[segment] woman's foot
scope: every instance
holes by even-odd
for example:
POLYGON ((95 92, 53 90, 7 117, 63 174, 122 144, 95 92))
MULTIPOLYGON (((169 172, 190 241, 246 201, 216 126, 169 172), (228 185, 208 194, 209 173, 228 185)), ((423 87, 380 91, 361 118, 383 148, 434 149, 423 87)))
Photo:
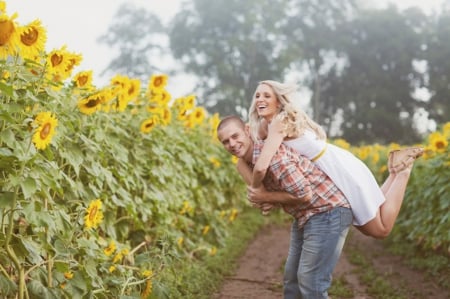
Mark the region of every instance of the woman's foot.
POLYGON ((424 149, 420 147, 412 147, 398 150, 394 150, 389 153, 388 169, 390 173, 398 173, 404 170, 412 167, 412 165, 417 158, 423 155, 424 149))

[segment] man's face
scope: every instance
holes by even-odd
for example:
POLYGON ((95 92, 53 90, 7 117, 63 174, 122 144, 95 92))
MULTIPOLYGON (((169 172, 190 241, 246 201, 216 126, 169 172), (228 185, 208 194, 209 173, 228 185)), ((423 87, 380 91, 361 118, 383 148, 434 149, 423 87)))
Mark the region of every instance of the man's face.
POLYGON ((218 132, 218 138, 226 150, 233 155, 239 158, 250 159, 252 158, 251 147, 252 143, 248 132, 237 124, 232 121, 221 128, 218 132))

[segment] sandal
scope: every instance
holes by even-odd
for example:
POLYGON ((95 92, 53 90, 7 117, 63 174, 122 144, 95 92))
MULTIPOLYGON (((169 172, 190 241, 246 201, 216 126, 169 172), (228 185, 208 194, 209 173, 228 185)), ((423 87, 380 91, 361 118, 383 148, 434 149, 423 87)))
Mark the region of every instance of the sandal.
POLYGON ((407 168, 412 165, 415 160, 419 157, 423 155, 424 149, 420 147, 412 147, 398 150, 394 150, 389 153, 388 168, 390 173, 397 173, 407 168))

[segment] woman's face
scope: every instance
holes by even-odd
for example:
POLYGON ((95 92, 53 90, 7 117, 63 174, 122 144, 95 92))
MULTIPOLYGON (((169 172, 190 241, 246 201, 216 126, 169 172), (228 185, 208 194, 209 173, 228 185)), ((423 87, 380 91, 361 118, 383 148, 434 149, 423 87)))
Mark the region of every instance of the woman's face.
POLYGON ((270 121, 279 111, 280 102, 279 103, 273 90, 269 85, 265 84, 259 84, 254 94, 254 98, 253 99, 255 106, 254 106, 258 116, 262 117, 270 121))

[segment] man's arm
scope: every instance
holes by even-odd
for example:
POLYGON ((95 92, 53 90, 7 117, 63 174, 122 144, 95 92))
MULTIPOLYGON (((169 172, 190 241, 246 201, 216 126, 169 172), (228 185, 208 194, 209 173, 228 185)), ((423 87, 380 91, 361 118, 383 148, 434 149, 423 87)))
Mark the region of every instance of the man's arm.
POLYGON ((263 188, 256 188, 248 187, 249 200, 256 203, 267 202, 275 204, 304 204, 310 202, 312 198, 312 189, 309 180, 304 176, 300 161, 296 153, 295 154, 289 151, 283 146, 281 145, 279 155, 275 157, 270 166, 269 171, 272 178, 277 180, 279 191, 268 191, 263 188))
POLYGON ((298 196, 285 191, 267 191, 264 187, 254 188, 248 185, 247 190, 249 196, 249 200, 253 203, 258 204, 265 203, 269 203, 274 205, 278 204, 289 205, 298 204, 302 204, 306 203, 310 201, 312 197, 312 192, 305 193, 303 196, 298 196))

